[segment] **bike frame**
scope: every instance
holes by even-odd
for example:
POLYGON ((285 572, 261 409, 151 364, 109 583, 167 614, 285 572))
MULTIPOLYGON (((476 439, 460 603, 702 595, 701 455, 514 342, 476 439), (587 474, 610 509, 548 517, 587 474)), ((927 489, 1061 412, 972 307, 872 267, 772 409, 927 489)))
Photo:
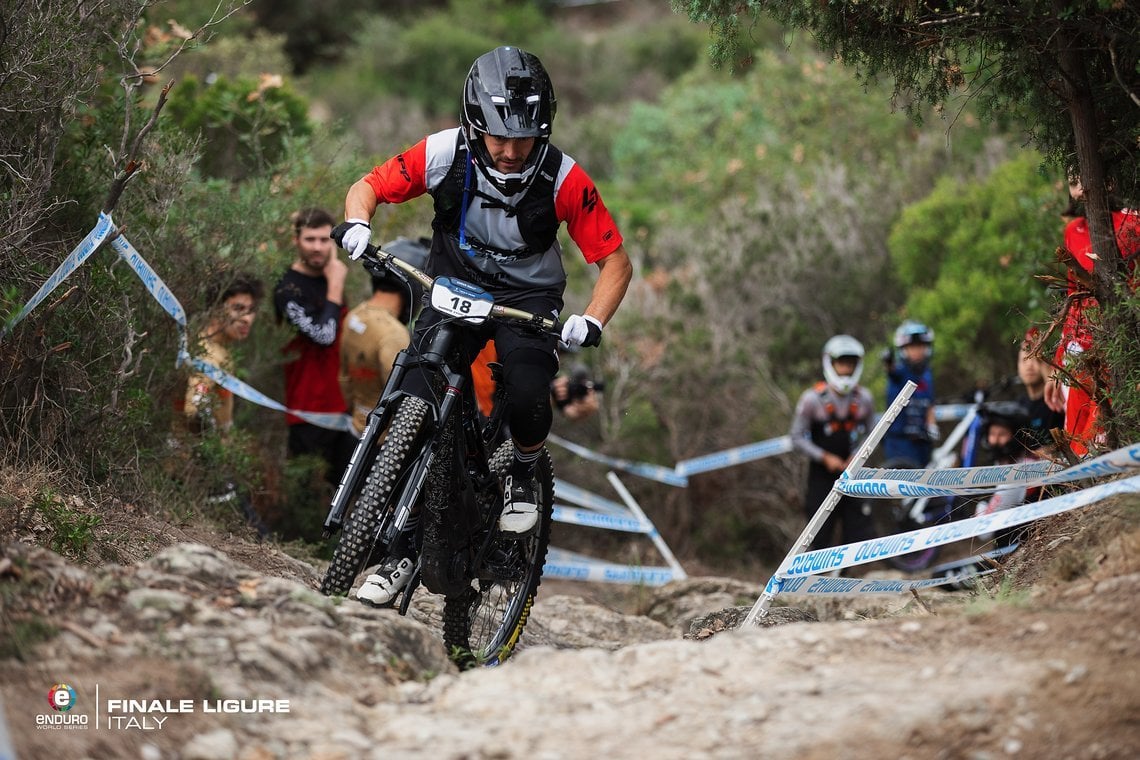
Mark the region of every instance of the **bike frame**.
MULTIPOLYGON (((476 553, 468 558, 467 567, 480 567, 490 547, 493 532, 485 529, 498 518, 498 512, 481 514, 476 496, 497 490, 497 480, 491 472, 486 442, 501 424, 502 403, 485 424, 481 426, 473 393, 469 364, 459 361, 451 366, 455 344, 462 332, 484 322, 454 318, 443 320, 431 330, 423 346, 401 350, 375 408, 368 415, 367 422, 331 502, 322 533, 326 539, 341 528, 350 504, 367 474, 378 451, 381 433, 387 429, 400 399, 412 395, 401 387, 409 372, 420 371, 439 377, 441 393, 425 399, 430 413, 429 432, 407 470, 398 491, 393 494, 395 514, 382 527, 373 544, 387 548, 405 528, 420 498, 434 462, 440 456, 450 457, 461 480, 454 489, 459 499, 457 518, 448 528, 452 537, 475 538, 482 529, 485 534, 476 553), (447 452, 439 450, 442 434, 456 412, 460 415, 453 444, 447 452)), ((418 279, 429 293, 435 280, 389 253, 376 249, 374 254, 366 254, 365 265, 370 271, 380 267, 418 279)), ((557 331, 557 321, 508 307, 492 305, 487 318, 515 321, 542 331, 557 331)), ((405 613, 412 594, 406 592, 399 612, 405 613)), ((499 492, 491 502, 501 510, 503 497, 499 492)), ((410 588, 419 582, 420 570, 417 566, 410 588)))

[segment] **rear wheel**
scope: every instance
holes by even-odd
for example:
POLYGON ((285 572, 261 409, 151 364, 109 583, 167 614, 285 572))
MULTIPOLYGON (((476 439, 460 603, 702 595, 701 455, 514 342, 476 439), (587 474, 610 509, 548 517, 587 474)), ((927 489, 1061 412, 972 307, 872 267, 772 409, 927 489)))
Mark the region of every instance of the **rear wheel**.
MULTIPOLYGON (((452 659, 462 668, 497 665, 510 656, 524 629, 540 582, 548 548, 552 517, 553 491, 553 468, 548 452, 544 450, 536 465, 535 476, 538 484, 539 522, 534 534, 522 539, 499 537, 494 539, 483 567, 476 569, 476 577, 464 591, 446 598, 444 609, 444 642, 452 659)), ((498 449, 490 463, 492 469, 503 481, 513 457, 513 444, 509 440, 498 449)))
POLYGON ((424 400, 414 397, 405 397, 400 402, 373 465, 344 525, 344 529, 329 568, 321 582, 320 592, 327 595, 346 595, 357 577, 367 566, 381 530, 394 515, 393 495, 398 493, 398 487, 418 451, 417 447, 428 415, 428 406, 424 400))

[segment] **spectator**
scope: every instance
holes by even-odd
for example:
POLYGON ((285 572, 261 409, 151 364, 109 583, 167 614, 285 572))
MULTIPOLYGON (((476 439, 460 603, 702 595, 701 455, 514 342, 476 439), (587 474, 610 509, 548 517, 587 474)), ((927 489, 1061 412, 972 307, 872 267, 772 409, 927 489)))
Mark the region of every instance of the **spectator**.
MULTIPOLYGON (((1078 177, 1070 180, 1069 189, 1071 203, 1067 215, 1074 216, 1064 229, 1064 250, 1069 254, 1067 295, 1070 300, 1062 328, 1061 339, 1054 358, 1055 367, 1062 368, 1047 379, 1044 391, 1045 401, 1052 410, 1065 413, 1064 427, 1073 453, 1081 457, 1088 452, 1091 445, 1102 442, 1103 432, 1097 422, 1098 402, 1088 391, 1099 380, 1096 369, 1084 366, 1077 359, 1093 347, 1093 337, 1087 313, 1098 305, 1086 284, 1095 262, 1087 217, 1076 215, 1080 204, 1084 202, 1084 189, 1078 177)), ((1121 254, 1128 263, 1131 284, 1135 287, 1134 274, 1140 248, 1140 213, 1114 204, 1112 220, 1121 254)))
MULTIPOLYGON (((329 213, 319 208, 305 208, 292 216, 296 259, 275 286, 274 301, 278 322, 287 321, 297 332, 283 349, 288 358, 285 367, 285 403, 288 408, 300 411, 341 414, 348 410, 339 384, 341 319, 344 312, 344 289, 347 267, 337 256, 336 248, 330 236, 334 221, 329 213)), ((325 479, 335 486, 346 467, 354 447, 354 439, 347 431, 330 429, 312 424, 288 413, 288 452, 291 457, 314 453, 326 461, 325 479)))
MULTIPOLYGON (((363 432, 367 417, 378 401, 390 374, 396 355, 409 345, 410 337, 408 326, 422 294, 422 287, 417 283, 406 284, 392 273, 372 274, 372 296, 349 312, 344 322, 344 331, 341 344, 341 384, 344 395, 351 405, 354 428, 358 436, 363 432)), ((400 238, 383 245, 384 249, 422 269, 426 262, 428 247, 423 240, 418 242, 400 238)))
MULTIPOLYGON (((1011 465, 1031 461, 1038 457, 1028 448, 1032 443, 1030 420, 1023 402, 1019 400, 985 402, 978 411, 982 422, 980 436, 984 446, 991 451, 993 465, 1011 465)), ((1010 486, 996 491, 989 499, 977 502, 975 517, 1019 506, 1035 498, 1039 492, 1039 488, 1029 489, 1023 486, 1010 486)), ((994 537, 995 545, 1000 548, 1016 544, 1024 530, 1023 526, 999 530, 994 537)))
POLYGON ((908 460, 918 467, 924 467, 930 460, 933 446, 941 437, 935 418, 933 377, 930 362, 933 351, 934 331, 923 324, 908 319, 898 327, 894 336, 894 351, 888 350, 883 355, 887 373, 887 390, 886 397, 888 408, 908 381, 914 381, 917 386, 908 403, 889 427, 883 439, 884 452, 887 459, 908 460))
POLYGON ((1051 430, 1064 427, 1064 414, 1050 408, 1045 399, 1045 390, 1046 380, 1053 372, 1052 366, 1040 357, 1038 346, 1039 332, 1035 327, 1028 330, 1020 345, 1018 355, 1017 372, 1024 389, 1023 402, 1027 419, 1023 434, 1026 446, 1038 456, 1043 455, 1043 450, 1053 446, 1051 430))
POLYGON ((604 383, 593 378, 588 367, 577 363, 568 374, 559 373, 551 383, 551 397, 554 405, 566 419, 573 421, 585 419, 597 413, 599 406, 598 394, 604 390, 604 383))
MULTIPOLYGON (((209 315, 207 325, 199 334, 198 358, 224 371, 232 373, 233 369, 230 351, 233 344, 243 341, 249 336, 263 292, 262 281, 243 274, 225 274, 215 277, 207 292, 209 315)), ((234 402, 232 392, 220 386, 207 375, 197 372, 189 378, 181 407, 183 421, 187 430, 196 433, 211 431, 225 435, 232 428, 234 402)))
MULTIPOLYGON (((231 350, 234 344, 246 340, 249 336, 264 289, 260 280, 247 275, 226 272, 214 277, 207 289, 208 322, 198 336, 197 357, 227 373, 234 373, 231 350)), ((192 374, 180 399, 180 414, 176 416, 176 435, 172 442, 179 449, 187 434, 203 436, 213 434, 228 438, 233 427, 234 393, 220 385, 208 375, 199 371, 192 374)), ((232 473, 223 472, 210 503, 236 502, 245 518, 263 538, 269 531, 253 506, 248 492, 238 487, 232 473)))
MULTIPOLYGON (((864 349, 859 341, 848 335, 836 335, 826 342, 822 355, 824 380, 805 390, 798 400, 790 433, 793 446, 810 459, 804 505, 805 516, 810 521, 830 491, 836 479, 848 465, 860 439, 868 430, 874 416, 873 400, 869 391, 858 384, 862 372, 864 349)), ((830 547, 837 523, 841 525, 842 543, 850 543, 872 537, 873 530, 868 503, 844 496, 813 539, 811 550, 830 547)))

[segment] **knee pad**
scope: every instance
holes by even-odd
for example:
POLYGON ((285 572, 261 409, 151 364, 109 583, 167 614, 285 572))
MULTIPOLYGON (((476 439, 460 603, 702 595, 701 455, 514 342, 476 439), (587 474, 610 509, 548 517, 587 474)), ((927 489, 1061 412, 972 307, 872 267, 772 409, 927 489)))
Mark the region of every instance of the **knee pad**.
POLYGON ((524 446, 532 446, 542 442, 548 435, 553 418, 550 402, 550 384, 556 370, 553 359, 545 352, 535 349, 523 348, 513 352, 504 362, 504 384, 509 406, 509 422, 512 435, 518 443, 524 446))

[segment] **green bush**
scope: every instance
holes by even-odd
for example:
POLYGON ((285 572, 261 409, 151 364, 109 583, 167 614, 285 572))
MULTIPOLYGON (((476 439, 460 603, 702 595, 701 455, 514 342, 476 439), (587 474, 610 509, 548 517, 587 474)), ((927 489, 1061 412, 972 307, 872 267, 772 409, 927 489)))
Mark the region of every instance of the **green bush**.
POLYGON ((266 171, 289 156, 290 138, 311 134, 312 128, 307 117, 307 104, 280 76, 265 74, 258 82, 248 78, 230 79, 221 75, 203 80, 188 75, 171 92, 167 115, 172 122, 191 135, 201 135, 202 153, 198 166, 206 176, 230 179, 240 179, 266 171))

